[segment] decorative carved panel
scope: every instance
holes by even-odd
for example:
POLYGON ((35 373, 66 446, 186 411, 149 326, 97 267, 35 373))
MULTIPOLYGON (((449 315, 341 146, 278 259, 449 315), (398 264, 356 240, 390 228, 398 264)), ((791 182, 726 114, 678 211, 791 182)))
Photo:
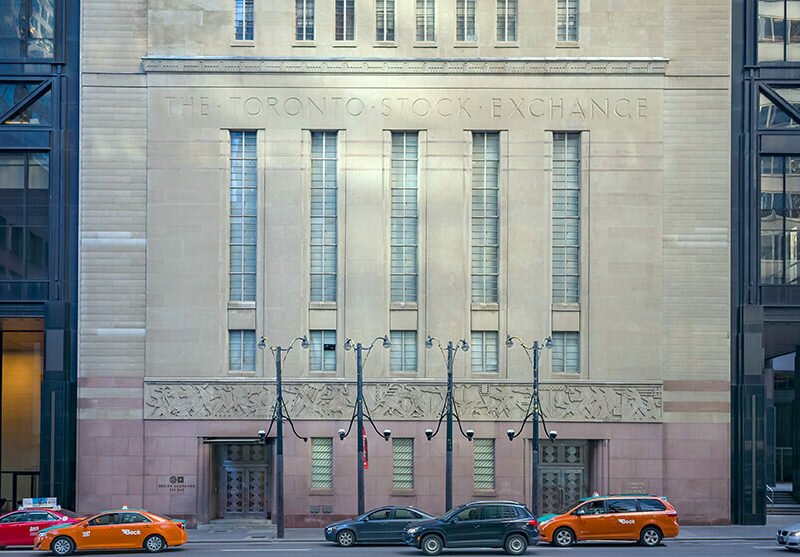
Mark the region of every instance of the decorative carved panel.
MULTIPOLYGON (((275 399, 275 382, 259 381, 246 382, 221 380, 208 382, 175 381, 147 381, 145 385, 145 415, 147 419, 270 419, 275 399)), ((549 420, 580 422, 659 422, 662 418, 662 386, 653 384, 548 383, 541 385, 540 396, 544 413, 549 420)), ((375 420, 435 420, 442 411, 446 389, 445 384, 394 383, 365 383, 365 402, 375 420)), ((462 383, 454 387, 454 395, 461 420, 496 421, 522 419, 528 406, 531 387, 525 384, 462 383)), ((284 382, 284 399, 286 410, 292 419, 321 420, 350 418, 355 401, 356 384, 340 382, 284 382)))

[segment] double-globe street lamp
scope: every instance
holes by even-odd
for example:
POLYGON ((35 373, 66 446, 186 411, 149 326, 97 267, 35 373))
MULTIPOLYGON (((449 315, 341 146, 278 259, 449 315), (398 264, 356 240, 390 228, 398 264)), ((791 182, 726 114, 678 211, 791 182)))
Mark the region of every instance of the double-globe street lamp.
POLYGON ((357 471, 358 515, 362 515, 365 511, 364 466, 364 429, 363 425, 364 411, 366 406, 366 416, 372 426, 378 434, 388 441, 392 432, 387 428, 381 433, 374 424, 363 397, 363 367, 375 343, 380 340, 384 348, 389 348, 391 344, 388 334, 381 337, 376 337, 366 349, 360 342, 354 344, 353 339, 347 338, 343 347, 347 351, 355 349, 357 365, 357 390, 353 416, 352 416, 347 430, 339 429, 338 433, 340 440, 344 440, 351 432, 354 420, 357 420, 357 452, 358 458, 357 471))
POLYGON ((447 372, 447 390, 443 409, 438 420, 436 430, 426 429, 425 434, 429 442, 439 433, 443 418, 446 418, 446 452, 445 475, 445 512, 452 508, 452 479, 453 474, 452 465, 453 439, 453 416, 455 415, 461 434, 470 442, 474 436, 474 431, 470 429, 464 430, 462 426, 453 394, 453 369, 455 357, 459 348, 465 352, 469 350, 469 344, 464 338, 456 342, 449 341, 445 347, 437 337, 428 336, 426 340, 426 348, 432 348, 435 342, 446 360, 447 372))
POLYGON ((300 340, 302 349, 306 349, 310 346, 306 335, 295 338, 286 349, 280 346, 275 347, 271 345, 266 337, 261 337, 257 345, 260 350, 270 349, 275 359, 276 377, 276 400, 271 420, 267 431, 262 430, 258 432, 260 442, 265 444, 274 423, 276 426, 276 518, 277 538, 283 538, 285 533, 284 514, 283 451, 283 419, 286 418, 290 425, 295 436, 307 443, 307 438, 298 434, 291 419, 284 409, 282 390, 282 364, 296 342, 300 340))
MULTIPOLYGON (((539 459, 539 438, 538 433, 540 417, 546 432, 547 426, 541 406, 539 395, 539 355, 542 349, 552 349, 552 337, 546 337, 541 345, 536 339, 531 346, 527 345, 517 336, 507 336, 506 345, 509 348, 513 347, 515 338, 519 343, 532 363, 533 373, 533 386, 531 396, 525 416, 517 431, 510 429, 506 432, 510 442, 521 434, 526 422, 530 417, 533 426, 532 441, 531 486, 531 510, 534 516, 538 516, 538 487, 539 479, 538 475, 539 459)), ((549 430, 548 436, 552 442, 556 439, 558 433, 554 430, 549 430)))

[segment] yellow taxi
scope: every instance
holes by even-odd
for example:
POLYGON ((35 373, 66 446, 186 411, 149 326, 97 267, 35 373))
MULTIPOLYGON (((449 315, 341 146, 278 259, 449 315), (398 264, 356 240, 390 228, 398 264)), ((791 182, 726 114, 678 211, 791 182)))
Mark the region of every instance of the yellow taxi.
POLYGON ((572 504, 560 513, 545 515, 539 518, 539 529, 541 541, 564 547, 586 540, 623 540, 636 541, 646 546, 658 546, 664 538, 676 537, 679 532, 678 513, 666 498, 649 495, 615 495, 603 496, 595 495, 572 504))
POLYGON ((50 551, 56 555, 69 555, 78 550, 140 549, 152 553, 157 553, 169 547, 179 546, 187 542, 187 536, 184 521, 171 519, 142 510, 124 509, 102 512, 75 524, 61 524, 41 530, 35 540, 34 551, 50 551))

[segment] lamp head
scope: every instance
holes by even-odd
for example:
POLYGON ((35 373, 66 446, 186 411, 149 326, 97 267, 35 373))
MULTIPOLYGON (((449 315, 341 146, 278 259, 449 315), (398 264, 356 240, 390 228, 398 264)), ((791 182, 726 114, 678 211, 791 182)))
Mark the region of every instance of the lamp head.
POLYGON ((544 348, 551 349, 553 345, 552 337, 550 336, 549 336, 544 339, 543 344, 544 344, 544 348))
POLYGON ((384 439, 388 442, 391 436, 391 430, 389 429, 384 429, 383 434, 384 439))
POLYGON ((515 434, 515 430, 511 429, 508 429, 506 433, 510 441, 513 441, 515 434))
POLYGON ((467 429, 465 433, 466 433, 467 440, 471 442, 473 439, 475 431, 471 429, 467 429))
POLYGON ((433 435, 433 430, 431 429, 427 429, 424 431, 428 441, 429 441, 432 439, 433 435))
POLYGON ((508 334, 505 343, 506 347, 511 348, 513 345, 513 338, 509 335, 508 334))
POLYGON ((388 334, 383 337, 383 348, 390 348, 391 344, 391 342, 388 334))
POLYGON ((301 347, 304 349, 308 349, 310 344, 306 335, 303 335, 303 337, 301 337, 301 347))
POLYGON ((470 347, 468 342, 466 339, 462 339, 461 341, 461 345, 462 349, 464 352, 468 351, 470 347))
POLYGON ((263 336, 261 336, 257 345, 258 348, 262 350, 266 349, 267 345, 267 339, 263 336))
POLYGON ((348 351, 352 349, 354 345, 354 344, 351 338, 347 338, 344 345, 344 349, 348 351))
POLYGON ((549 437, 551 441, 555 441, 557 437, 558 434, 556 430, 552 430, 548 432, 548 437, 549 437))
POLYGON ((433 346, 433 337, 429 335, 428 335, 426 339, 425 344, 426 348, 432 348, 433 346))
POLYGON ((259 443, 264 444, 266 441, 266 435, 267 435, 265 430, 260 430, 259 429, 258 434, 259 443))
POLYGON ((341 440, 343 440, 345 438, 346 432, 344 429, 339 429, 338 432, 337 432, 340 439, 341 440))

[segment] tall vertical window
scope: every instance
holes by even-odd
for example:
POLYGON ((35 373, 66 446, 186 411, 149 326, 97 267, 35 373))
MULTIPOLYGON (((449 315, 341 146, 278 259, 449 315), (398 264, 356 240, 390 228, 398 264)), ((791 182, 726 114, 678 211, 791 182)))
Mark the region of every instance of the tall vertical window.
POLYGON ((236 0, 235 5, 235 40, 254 40, 254 0, 236 0))
POLYGON ((348 40, 354 40, 355 20, 355 0, 335 0, 335 40, 339 41, 348 40))
POLYGON ((471 370, 478 373, 493 372, 498 372, 499 368, 498 363, 498 333, 487 331, 473 331, 471 337, 472 342, 470 348, 472 360, 471 370))
POLYGON ((314 330, 310 332, 310 370, 321 372, 336 372, 336 331, 330 330, 314 330))
POLYGON ((314 20, 315 12, 314 0, 296 0, 296 40, 306 41, 310 41, 314 40, 314 36, 315 24, 314 20))
POLYGON ((392 438, 393 460, 393 489, 406 490, 410 490, 414 488, 414 451, 413 438, 392 438))
POLYGON ((0 58, 54 58, 54 46, 56 11, 55 0, 5 0, 0 3, 0 58))
POLYGON ((517 20, 518 16, 517 7, 517 0, 497 0, 497 42, 512 42, 517 40, 517 20))
POLYGON ((581 157, 579 133, 553 133, 553 213, 552 217, 553 265, 553 303, 579 303, 580 269, 580 187, 581 157))
POLYGON ((253 131, 230 131, 231 148, 230 163, 231 168, 229 213, 230 229, 229 241, 230 261, 230 301, 256 301, 257 210, 257 134, 253 131))
POLYGON ((493 490, 495 487, 495 450, 494 439, 481 438, 477 438, 473 440, 474 470, 474 489, 479 490, 493 490))
POLYGON ((255 357, 256 351, 255 330, 229 330, 229 370, 234 371, 255 371, 255 357))
POLYGON ((337 132, 313 132, 312 138, 311 224, 311 302, 336 302, 337 269, 337 132))
POLYGON ((578 16, 579 0, 558 0, 557 7, 557 41, 574 42, 578 41, 578 16))
POLYGON ((331 489, 333 486, 333 443, 332 438, 311 438, 311 489, 331 489))
POLYGON ((391 302, 417 302, 418 268, 418 134, 414 132, 392 133, 392 193, 391 226, 391 302))
POLYGON ((47 297, 47 282, 49 277, 50 189, 49 155, 45 153, 0 152, 0 299, 43 299, 47 297))
POLYGON ((391 371, 404 372, 412 372, 417 371, 417 335, 416 331, 396 331, 392 330, 390 334, 391 342, 390 355, 391 371))
POLYGON ((471 213, 472 235, 472 274, 471 279, 472 301, 476 303, 498 303, 499 247, 499 133, 473 133, 472 172, 472 209, 471 213))
POLYGON ((376 41, 395 41, 395 0, 376 0, 376 41))
POLYGON ((553 332, 552 337, 552 371, 555 373, 578 373, 580 370, 580 336, 578 332, 553 332))
POLYGON ((435 24, 435 4, 436 0, 416 0, 416 41, 436 41, 435 24))
POLYGON ((759 0, 758 5, 758 61, 795 61, 800 60, 800 3, 796 0, 759 0))
POLYGON ((476 0, 457 0, 456 7, 456 37, 458 41, 477 41, 476 30, 476 0))
POLYGON ((762 284, 800 284, 800 156, 780 157, 761 157, 760 200, 760 247, 761 275, 760 280, 762 284))

